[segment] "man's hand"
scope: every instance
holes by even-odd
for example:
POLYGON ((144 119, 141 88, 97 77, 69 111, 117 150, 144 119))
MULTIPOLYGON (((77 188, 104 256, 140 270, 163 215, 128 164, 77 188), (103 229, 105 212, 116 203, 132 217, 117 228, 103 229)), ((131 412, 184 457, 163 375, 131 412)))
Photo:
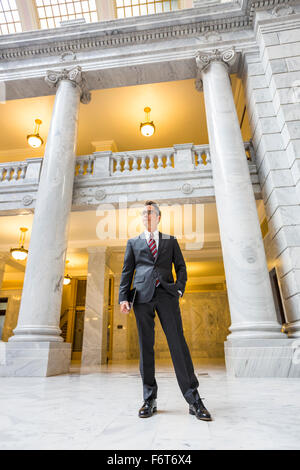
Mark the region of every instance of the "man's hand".
POLYGON ((128 301, 125 301, 120 304, 120 312, 123 313, 128 314, 130 310, 130 306, 128 301))

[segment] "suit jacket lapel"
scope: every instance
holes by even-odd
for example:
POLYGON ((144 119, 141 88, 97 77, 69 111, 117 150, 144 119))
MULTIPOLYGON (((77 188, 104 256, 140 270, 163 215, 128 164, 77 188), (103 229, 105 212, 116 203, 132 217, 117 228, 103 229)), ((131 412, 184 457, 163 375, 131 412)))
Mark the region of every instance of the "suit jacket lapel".
MULTIPOLYGON (((157 260, 162 248, 162 243, 163 245, 164 239, 162 238, 162 234, 159 230, 159 240, 157 256, 155 261, 156 263, 156 259, 157 260)), ((152 260, 154 259, 152 253, 148 244, 147 241, 146 237, 144 232, 142 232, 139 237, 139 238, 144 239, 144 243, 147 245, 149 254, 152 260)))
POLYGON ((156 262, 162 249, 162 246, 164 241, 162 237, 162 233, 160 231, 159 233, 159 240, 158 249, 157 256, 155 262, 156 262))
POLYGON ((139 236, 140 240, 141 238, 141 242, 142 246, 146 245, 147 246, 149 255, 152 260, 153 260, 153 256, 149 246, 147 242, 146 235, 145 237, 145 232, 142 232, 139 236))

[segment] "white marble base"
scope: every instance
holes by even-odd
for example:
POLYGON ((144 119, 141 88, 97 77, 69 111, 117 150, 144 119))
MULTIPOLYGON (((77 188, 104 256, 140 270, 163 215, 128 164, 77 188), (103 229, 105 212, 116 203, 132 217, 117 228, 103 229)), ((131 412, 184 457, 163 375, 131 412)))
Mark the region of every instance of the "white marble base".
POLYGON ((299 345, 295 345, 295 340, 290 339, 248 340, 225 341, 224 345, 226 367, 228 376, 237 377, 300 377, 300 362, 299 345))
POLYGON ((11 342, 3 343, 6 347, 2 349, 0 368, 0 377, 7 377, 18 376, 21 377, 44 377, 68 373, 71 359, 71 343, 49 342, 11 342))

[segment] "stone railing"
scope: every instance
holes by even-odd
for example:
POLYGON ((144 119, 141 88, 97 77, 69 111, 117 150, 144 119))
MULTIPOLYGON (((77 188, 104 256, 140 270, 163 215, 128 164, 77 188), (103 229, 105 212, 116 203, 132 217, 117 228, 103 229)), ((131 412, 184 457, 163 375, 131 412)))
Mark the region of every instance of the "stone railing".
POLYGON ((22 185, 28 183, 38 183, 43 159, 41 158, 33 158, 31 159, 27 159, 24 161, 18 162, 0 163, 0 185, 8 184, 11 185, 22 185))
POLYGON ((166 148, 162 149, 147 150, 128 152, 120 152, 112 154, 110 158, 110 171, 111 175, 118 175, 130 172, 138 173, 147 171, 154 172, 164 169, 168 170, 174 167, 174 156, 176 152, 174 148, 166 148))
MULTIPOLYGON (((184 172, 196 170, 208 169, 211 165, 209 145, 178 144, 171 148, 156 149, 111 153, 113 152, 96 152, 91 155, 81 156, 76 158, 75 172, 75 178, 80 179, 90 177, 114 177, 139 175, 148 174, 162 174, 165 172, 184 172)), ((19 162, 0 163, 0 186, 16 184, 21 185, 28 183, 38 183, 43 159, 41 158, 34 158, 19 162)), ((252 146, 250 142, 245 142, 245 153, 246 157, 250 163, 254 163, 254 156, 252 146)))
POLYGON ((93 170, 95 157, 93 155, 89 155, 87 156, 81 156, 76 158, 75 172, 75 176, 82 176, 89 175, 93 174, 93 170))
MULTIPOLYGON (((78 158, 77 160, 81 160, 79 164, 81 170, 76 173, 76 176, 84 176, 88 174, 95 176, 112 177, 129 176, 151 174, 163 174, 167 172, 184 172, 196 170, 209 169, 211 164, 209 146, 207 145, 179 144, 170 148, 154 149, 136 151, 118 152, 96 152, 92 155, 78 158)), ((249 163, 255 163, 253 150, 251 142, 245 142, 245 155, 249 163)))
MULTIPOLYGON (((72 206, 72 210, 87 210, 94 207, 103 202, 114 204, 118 203, 120 197, 126 197, 128 201, 137 201, 144 198, 146 193, 149 197, 157 198, 159 193, 161 199, 181 203, 182 198, 207 201, 214 201, 214 187, 209 145, 178 144, 170 148, 122 152, 96 152, 90 155, 81 156, 76 158, 72 206)), ((33 211, 35 206, 43 160, 42 158, 33 158, 18 162, 0 163, 0 211, 2 215, 14 213, 24 213, 24 210, 33 211)), ((245 146, 245 156, 248 160, 249 170, 255 197, 260 198, 261 192, 251 143, 247 142, 245 146)))

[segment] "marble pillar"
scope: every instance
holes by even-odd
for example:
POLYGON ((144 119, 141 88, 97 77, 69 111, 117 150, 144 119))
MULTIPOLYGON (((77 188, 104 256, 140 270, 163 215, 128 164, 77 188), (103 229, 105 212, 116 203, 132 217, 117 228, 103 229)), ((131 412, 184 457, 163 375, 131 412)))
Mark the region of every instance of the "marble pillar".
POLYGON ((0 370, 0 375, 46 376, 68 372, 71 354, 71 344, 63 342, 59 325, 69 221, 72 200, 75 165, 79 102, 89 103, 90 95, 85 86, 85 81, 80 67, 76 66, 70 70, 52 71, 47 72, 46 81, 52 88, 57 88, 51 123, 44 156, 36 204, 20 309, 18 323, 13 335, 9 340, 7 353, 8 361, 6 370, 0 370))
POLYGON ((128 359, 128 346, 127 342, 128 336, 128 314, 124 314, 120 312, 120 306, 118 302, 120 281, 121 279, 121 273, 114 273, 114 299, 113 328, 113 336, 112 361, 120 361, 128 359))
MULTIPOLYGON (((281 332, 281 326, 277 321, 272 291, 267 266, 264 248, 250 176, 248 165, 230 83, 229 71, 236 59, 234 48, 223 52, 215 50, 210 53, 199 51, 196 56, 198 75, 196 86, 199 91, 203 88, 208 129, 217 210, 231 318, 230 333, 225 344, 225 353, 227 368, 232 375, 244 375, 263 376, 269 373, 276 374, 276 368, 280 369, 279 362, 287 357, 284 350, 288 343, 286 335, 281 332)), ((292 355, 292 350, 284 368, 284 374, 288 371, 292 355)))
MULTIPOLYGON (((5 267, 5 263, 0 254, 0 291, 1 291, 4 275, 5 267)), ((1 344, 0 347, 0 365, 2 362, 2 356, 4 349, 4 345, 1 344)), ((0 324, 0 343, 2 343, 3 331, 3 325, 2 328, 0 324)), ((3 320, 3 317, 2 318, 3 320)))
POLYGON ((86 301, 84 323, 84 329, 82 351, 81 368, 93 367, 102 364, 106 364, 107 344, 106 340, 107 336, 108 295, 108 288, 109 276, 108 269, 106 265, 106 255, 107 247, 88 247, 88 254, 89 252, 87 282, 86 301))
POLYGON ((197 53, 197 63, 203 85, 215 193, 227 288, 231 315, 231 322, 229 339, 242 338, 282 338, 281 327, 277 321, 261 232, 251 180, 229 78, 229 66, 235 61, 236 55, 233 49, 224 52, 214 51, 210 53, 197 53))
POLYGON ((5 265, 6 263, 4 259, 3 260, 0 254, 0 290, 1 290, 4 277, 5 267, 5 265))

